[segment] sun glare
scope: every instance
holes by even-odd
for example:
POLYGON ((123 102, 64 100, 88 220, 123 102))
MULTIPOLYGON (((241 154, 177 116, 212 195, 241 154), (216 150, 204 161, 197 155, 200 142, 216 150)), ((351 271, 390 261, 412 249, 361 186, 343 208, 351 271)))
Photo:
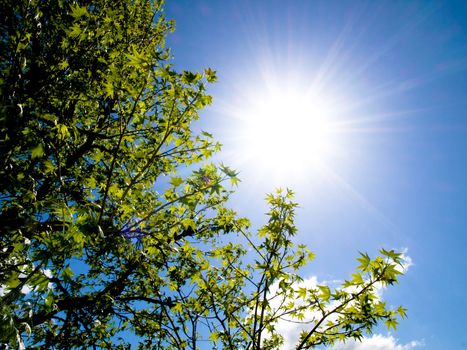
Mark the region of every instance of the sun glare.
POLYGON ((303 161, 317 161, 325 157, 327 142, 326 108, 316 97, 302 95, 292 91, 277 91, 279 92, 258 99, 257 105, 248 113, 246 122, 245 135, 251 151, 267 162, 292 163, 303 161))
POLYGON ((298 84, 294 86, 287 86, 283 88, 278 86, 270 86, 262 92, 252 92, 241 114, 241 125, 239 139, 248 158, 255 166, 276 176, 296 171, 301 172, 310 168, 323 166, 331 155, 335 142, 332 127, 333 110, 332 105, 326 97, 311 91, 302 90, 298 84))

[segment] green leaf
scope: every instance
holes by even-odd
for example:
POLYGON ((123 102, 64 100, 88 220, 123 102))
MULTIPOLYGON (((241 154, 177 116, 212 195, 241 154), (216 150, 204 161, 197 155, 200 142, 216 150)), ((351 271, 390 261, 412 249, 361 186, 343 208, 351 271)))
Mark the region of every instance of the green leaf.
POLYGON ((211 333, 209 337, 210 340, 214 342, 217 342, 219 338, 219 336, 218 332, 214 331, 212 332, 211 333))
POLYGON ((182 183, 183 185, 184 180, 180 177, 171 177, 170 182, 173 187, 177 187, 181 185, 182 183))
POLYGON ((41 158, 44 154, 44 150, 42 144, 38 144, 36 147, 31 150, 31 158, 33 159, 37 158, 41 158))
POLYGON ((359 273, 354 273, 356 274, 352 274, 353 279, 352 280, 352 284, 356 285, 360 285, 364 282, 361 274, 359 273))
POLYGON ((190 71, 184 71, 183 74, 182 81, 183 81, 188 84, 191 84, 195 83, 201 79, 201 75, 198 73, 188 72, 190 71))
POLYGON ((67 266, 66 268, 62 270, 61 275, 62 278, 67 281, 71 280, 71 278, 75 275, 70 267, 71 266, 67 266))
POLYGON ((370 257, 365 253, 360 253, 360 257, 356 259, 361 263, 358 268, 364 272, 368 271, 369 266, 371 261, 370 257))
POLYGON ((216 71, 215 71, 210 68, 206 68, 204 72, 206 77, 206 80, 210 83, 215 82, 217 79, 216 71))
POLYGON ((321 293, 320 292, 320 297, 324 302, 328 302, 330 298, 331 294, 330 288, 327 286, 318 286, 319 289, 321 293))
POLYGON ((86 7, 82 7, 77 4, 76 5, 72 5, 70 9, 71 9, 71 15, 77 19, 86 15, 87 15, 87 11, 86 7))
POLYGON ((171 310, 176 313, 181 313, 183 310, 183 304, 181 303, 176 303, 172 308, 171 310))
POLYGON ((298 288, 297 293, 300 298, 305 298, 307 294, 307 289, 303 287, 299 287, 301 288, 298 288))
POLYGON ((393 329, 396 330, 398 323, 398 321, 396 319, 392 318, 388 318, 388 319, 384 321, 384 322, 389 330, 393 329))
POLYGON ((45 299, 44 305, 45 305, 47 309, 51 309, 54 301, 54 297, 53 293, 49 292, 46 298, 45 299))
POLYGON ((401 306, 399 306, 396 311, 402 318, 406 318, 407 316, 407 309, 406 309, 401 306))
POLYGON ((60 139, 64 139, 70 136, 70 133, 67 126, 63 124, 57 124, 57 126, 56 127, 59 134, 60 139))

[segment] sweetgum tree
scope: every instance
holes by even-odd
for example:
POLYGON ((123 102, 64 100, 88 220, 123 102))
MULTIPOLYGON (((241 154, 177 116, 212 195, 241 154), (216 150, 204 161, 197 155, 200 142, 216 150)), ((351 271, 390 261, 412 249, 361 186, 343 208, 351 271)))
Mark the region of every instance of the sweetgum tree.
POLYGON ((212 102, 204 86, 216 80, 215 72, 208 68, 202 72, 175 71, 169 62, 170 54, 163 41, 174 25, 164 18, 162 1, 133 0, 129 1, 5 0, 1 2, 0 43, 0 164, 0 343, 22 348, 127 348, 132 341, 142 348, 182 349, 187 348, 266 349, 280 348, 284 338, 274 330, 285 318, 306 325, 296 345, 299 350, 350 338, 359 339, 382 319, 390 328, 396 325, 396 314, 405 315, 402 308, 391 310, 375 295, 378 287, 395 283, 400 272, 401 256, 393 251, 381 251, 382 255, 373 260, 362 254, 357 273, 340 287, 302 285, 298 270, 313 257, 304 246, 293 247, 292 239, 296 231, 293 221, 295 205, 290 191, 279 192, 267 198, 271 208, 267 224, 253 237, 247 230, 249 222, 225 206, 229 192, 224 182, 237 183, 236 173, 226 166, 209 164, 206 160, 220 147, 207 132, 193 132, 192 125, 202 108, 212 102))

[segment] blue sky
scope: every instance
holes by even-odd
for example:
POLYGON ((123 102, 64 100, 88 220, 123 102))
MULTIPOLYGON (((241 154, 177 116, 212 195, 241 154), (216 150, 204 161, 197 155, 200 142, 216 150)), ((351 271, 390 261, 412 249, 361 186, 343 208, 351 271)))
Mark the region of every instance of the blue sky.
MULTIPOLYGON (((263 224, 266 208, 263 197, 277 186, 293 188, 300 206, 297 215, 298 241, 307 243, 318 256, 304 277, 316 276, 321 280, 344 279, 353 271, 358 251, 366 251, 374 255, 380 247, 406 250, 413 263, 399 285, 383 292, 383 296, 392 304, 402 304, 408 308, 408 319, 402 321, 398 330, 390 334, 383 328, 377 330, 378 336, 361 345, 350 344, 344 349, 449 349, 454 350, 467 348, 466 315, 467 264, 465 254, 467 243, 467 3, 463 1, 262 1, 181 0, 167 2, 167 17, 175 19, 177 30, 168 38, 178 68, 197 70, 210 67, 218 71, 219 81, 209 89, 214 98, 213 106, 202 112, 200 125, 224 144, 223 152, 216 158, 239 169, 242 181, 230 204, 241 214, 250 217, 256 226, 263 224), (308 126, 297 121, 294 129, 285 129, 288 134, 298 132, 295 138, 279 137, 281 156, 274 160, 270 156, 258 157, 257 144, 245 137, 243 128, 255 114, 254 104, 259 100, 274 107, 279 95, 269 95, 264 91, 300 91, 311 87, 317 92, 319 101, 326 99, 330 117, 337 131, 324 141, 332 151, 322 155, 318 166, 309 160, 310 154, 299 140, 308 126)), ((284 124, 291 117, 283 112, 284 124)))

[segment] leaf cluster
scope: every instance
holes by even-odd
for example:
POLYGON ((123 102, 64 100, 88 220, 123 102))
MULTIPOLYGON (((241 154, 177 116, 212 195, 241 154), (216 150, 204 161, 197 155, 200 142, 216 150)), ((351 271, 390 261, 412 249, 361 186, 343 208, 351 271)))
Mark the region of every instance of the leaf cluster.
POLYGON ((206 165, 191 175, 178 170, 206 161, 221 146, 207 133, 194 133, 191 127, 201 109, 212 102, 204 85, 216 80, 215 71, 208 69, 204 72, 176 72, 168 61, 170 54, 164 43, 167 33, 173 30, 173 22, 165 20, 162 1, 6 1, 2 4, 0 81, 1 98, 0 111, 1 190, 0 199, 1 244, 0 275, 1 297, 1 341, 16 343, 25 330, 30 336, 29 343, 44 346, 105 346, 121 329, 138 328, 141 307, 131 305, 143 301, 150 305, 164 303, 159 291, 165 287, 159 278, 168 268, 168 262, 178 260, 175 245, 190 237, 198 242, 231 227, 232 215, 222 214, 228 191, 221 185, 226 179, 236 183, 236 174, 226 167, 206 165))

